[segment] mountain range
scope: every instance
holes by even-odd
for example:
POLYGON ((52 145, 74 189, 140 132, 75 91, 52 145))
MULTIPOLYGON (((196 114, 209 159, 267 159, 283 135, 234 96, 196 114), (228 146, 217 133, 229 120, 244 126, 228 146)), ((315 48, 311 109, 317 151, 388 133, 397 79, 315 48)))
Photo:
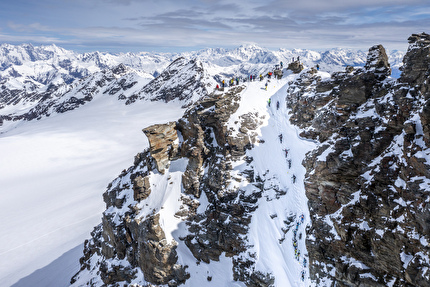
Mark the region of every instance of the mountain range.
POLYGON ((54 46, 0 45, 0 156, 4 159, 0 168, 2 192, 0 251, 0 286, 281 286, 427 286, 430 279, 429 241, 430 159, 429 129, 430 117, 428 84, 430 35, 423 33, 410 36, 408 52, 388 52, 379 44, 365 52, 339 49, 322 52, 298 49, 271 51, 252 44, 234 49, 209 49, 178 54, 146 53, 109 54, 99 52, 80 54, 54 46))

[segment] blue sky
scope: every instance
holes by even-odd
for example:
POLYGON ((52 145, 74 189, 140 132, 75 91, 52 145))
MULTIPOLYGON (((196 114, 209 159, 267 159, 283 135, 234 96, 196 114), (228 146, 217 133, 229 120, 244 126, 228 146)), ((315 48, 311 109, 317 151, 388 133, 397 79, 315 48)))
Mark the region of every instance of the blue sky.
POLYGON ((272 49, 283 48, 325 49, 339 47, 361 49, 366 50, 374 44, 383 44, 386 48, 405 50, 407 46, 407 38, 413 33, 430 32, 430 0, 268 0, 263 1, 245 0, 226 1, 221 0, 80 0, 3 0, 0 3, 0 43, 44 45, 51 44, 78 51, 136 52, 143 51, 179 52, 211 47, 222 47, 229 48, 251 43, 272 49))

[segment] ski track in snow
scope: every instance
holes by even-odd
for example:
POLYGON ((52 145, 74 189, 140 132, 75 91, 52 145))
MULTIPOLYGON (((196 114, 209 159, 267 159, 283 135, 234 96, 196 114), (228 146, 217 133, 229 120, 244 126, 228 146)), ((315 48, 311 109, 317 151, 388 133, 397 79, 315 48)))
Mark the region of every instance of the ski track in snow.
POLYGON ((256 270, 273 273, 275 280, 275 286, 308 286, 309 282, 307 278, 308 270, 303 264, 304 255, 307 254, 305 243, 305 226, 309 224, 309 215, 304 187, 305 168, 301 164, 307 152, 315 148, 314 142, 304 140, 299 137, 297 128, 290 124, 285 100, 288 83, 295 75, 291 75, 281 80, 271 80, 267 92, 260 89, 251 89, 252 92, 243 95, 244 100, 248 102, 258 102, 253 97, 264 97, 266 114, 270 116, 266 126, 261 127, 261 138, 265 141, 247 153, 253 157, 255 162, 251 163, 256 173, 266 178, 265 193, 258 203, 258 208, 253 215, 249 234, 250 242, 255 247, 250 250, 262 255, 257 262, 256 270), (304 217, 304 222, 300 223, 297 233, 297 248, 300 252, 299 260, 296 259, 293 243, 294 236, 293 231, 302 213, 304 217), (288 232, 284 234, 281 229, 288 228, 284 223, 290 215, 295 217, 288 232), (273 187, 287 192, 277 199, 273 187), (301 279, 302 270, 305 274, 305 281, 301 279), (271 184, 266 181, 273 177, 271 184), (271 99, 270 108, 267 102, 271 99), (282 133, 282 144, 279 137, 282 133), (285 150, 288 150, 288 156, 285 155, 285 150), (292 160, 289 168, 288 160, 292 160), (293 183, 293 176, 297 177, 293 183), (276 106, 279 101, 279 110, 276 106))

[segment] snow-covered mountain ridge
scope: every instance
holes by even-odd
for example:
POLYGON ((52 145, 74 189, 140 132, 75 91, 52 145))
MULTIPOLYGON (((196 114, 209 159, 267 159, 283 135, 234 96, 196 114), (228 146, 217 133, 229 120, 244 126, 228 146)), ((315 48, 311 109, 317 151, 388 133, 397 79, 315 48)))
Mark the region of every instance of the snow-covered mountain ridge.
POLYGON ((93 231, 91 240, 86 242, 80 270, 72 279, 72 286, 130 285, 135 286, 413 286, 426 286, 430 278, 429 222, 430 182, 430 94, 428 85, 430 36, 425 33, 409 37, 410 48, 404 58, 403 73, 399 79, 390 78, 391 68, 384 48, 379 45, 371 47, 362 68, 351 68, 331 74, 311 67, 295 73, 284 69, 281 78, 253 81, 214 91, 192 105, 179 120, 144 128, 150 147, 136 156, 133 166, 122 172, 108 187, 103 197, 107 206, 101 223, 93 231))
MULTIPOLYGON (((366 52, 347 49, 334 49, 323 52, 296 49, 292 50, 281 49, 277 51, 273 51, 253 45, 248 45, 229 50, 225 49, 209 49, 193 52, 188 52, 179 54, 165 53, 151 53, 147 52, 114 54, 95 52, 81 54, 52 45, 35 47, 30 44, 24 44, 16 46, 3 43, 0 47, 0 82, 14 78, 22 85, 34 85, 39 87, 53 83, 57 85, 63 82, 67 84, 96 72, 123 64, 137 71, 148 73, 155 77, 176 58, 181 57, 188 59, 196 58, 203 62, 208 62, 221 67, 229 67, 249 63, 254 64, 277 64, 281 61, 288 63, 294 57, 299 57, 308 66, 319 64, 323 69, 327 69, 331 72, 347 65, 358 66, 365 64, 366 52)), ((390 56, 392 66, 398 68, 403 52, 393 51, 390 56)))
POLYGON ((357 60, 348 68, 337 64, 337 57, 355 59, 354 53, 338 52, 336 57, 325 56, 329 65, 324 67, 321 53, 296 49, 293 63, 285 56, 252 45, 230 50, 217 49, 185 54, 170 61, 155 76, 124 64, 101 68, 70 83, 52 82, 48 85, 29 81, 23 89, 16 78, 4 79, 2 88, 3 132, 0 136, 0 151, 7 164, 1 166, 2 219, 1 256, 15 255, 8 265, 0 259, 0 285, 8 286, 20 279, 14 287, 40 282, 39 286, 68 286, 73 272, 72 286, 355 286, 425 286, 429 279, 429 213, 430 176, 428 59, 430 35, 411 35, 410 47, 403 60, 403 75, 398 79, 389 77, 392 68, 383 46, 373 46, 361 62, 357 60), (84 247, 83 257, 78 261, 76 243, 71 246, 57 231, 73 237, 73 242, 84 242, 93 225, 97 225, 84 247), (120 175, 109 184, 103 196, 105 211, 90 205, 100 201, 103 186, 121 170, 120 175), (215 90, 215 85, 236 75, 240 84, 215 90), (284 67, 274 73, 280 78, 268 77, 267 72, 284 59, 284 67), (263 80, 243 81, 251 74, 264 74, 263 80), (30 144, 20 150, 13 147, 27 138, 30 144), (62 198, 58 204, 46 199, 47 189, 51 198, 62 198), (57 257, 41 260, 54 249, 57 257), (110 155, 125 150, 121 160, 110 155), (54 279, 52 274, 62 274, 67 280, 54 279), (38 207, 47 212, 40 220, 38 207), (92 200, 77 194, 92 193, 92 200), (40 143, 53 151, 44 153, 40 143), (21 88, 10 89, 13 80, 21 88), (74 267, 68 268, 72 252, 74 267), (53 260, 63 254, 61 264, 53 260), (40 187, 44 177, 48 185, 40 187), (80 236, 73 235, 78 226, 80 236), (37 160, 23 161, 36 156, 37 160), (39 125, 42 132, 36 136, 39 125))
MULTIPOLYGON (((91 100, 92 96, 75 96, 76 91, 92 90, 91 94, 100 88, 96 86, 90 88, 88 82, 84 88, 82 82, 95 81, 96 78, 106 77, 97 81, 97 86, 102 82, 110 82, 112 78, 108 72, 122 65, 125 73, 131 74, 118 80, 119 82, 131 79, 138 83, 141 90, 131 93, 118 95, 128 104, 133 102, 137 99, 159 99, 172 100, 165 93, 150 95, 154 89, 153 85, 158 81, 160 86, 164 80, 162 76, 153 81, 144 90, 142 85, 159 76, 175 59, 183 58, 185 62, 197 61, 201 67, 200 71, 204 71, 205 83, 201 88, 205 90, 212 89, 224 79, 234 77, 247 78, 251 75, 265 74, 281 62, 288 63, 295 59, 299 59, 305 66, 310 67, 318 64, 322 70, 329 72, 343 70, 345 66, 362 66, 365 62, 366 54, 362 52, 344 49, 333 49, 322 53, 308 50, 284 50, 272 51, 253 45, 241 46, 233 50, 219 49, 209 49, 179 54, 141 53, 112 54, 96 52, 81 54, 63 49, 54 45, 35 47, 29 44, 15 46, 3 43, 0 47, 0 125, 7 121, 29 120, 49 115, 48 106, 54 108, 58 113, 73 109, 91 100)), ((192 96, 193 87, 185 93, 185 81, 175 93, 184 93, 189 95, 181 98, 187 98, 190 104, 200 96, 192 96)), ((396 70, 401 64, 401 53, 395 50, 392 54, 392 67, 396 70)), ((171 83, 164 83, 166 89, 172 90, 171 83)), ((164 75, 169 72, 165 70, 164 75)))

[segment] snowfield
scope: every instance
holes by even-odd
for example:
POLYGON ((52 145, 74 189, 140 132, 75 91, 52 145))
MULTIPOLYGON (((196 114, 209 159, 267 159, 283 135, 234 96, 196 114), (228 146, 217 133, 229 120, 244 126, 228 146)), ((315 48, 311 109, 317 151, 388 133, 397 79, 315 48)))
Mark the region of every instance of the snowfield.
POLYGON ((101 221, 101 215, 105 208, 102 195, 108 183, 124 169, 132 164, 134 156, 148 146, 148 142, 142 131, 144 127, 157 123, 174 120, 182 116, 183 110, 178 103, 141 102, 126 106, 115 98, 111 98, 105 96, 96 99, 77 110, 67 113, 59 114, 37 121, 23 122, 13 129, 0 135, 0 197, 0 207, 0 286, 68 286, 71 278, 79 269, 79 259, 82 255, 84 240, 90 237, 90 231, 101 221))

